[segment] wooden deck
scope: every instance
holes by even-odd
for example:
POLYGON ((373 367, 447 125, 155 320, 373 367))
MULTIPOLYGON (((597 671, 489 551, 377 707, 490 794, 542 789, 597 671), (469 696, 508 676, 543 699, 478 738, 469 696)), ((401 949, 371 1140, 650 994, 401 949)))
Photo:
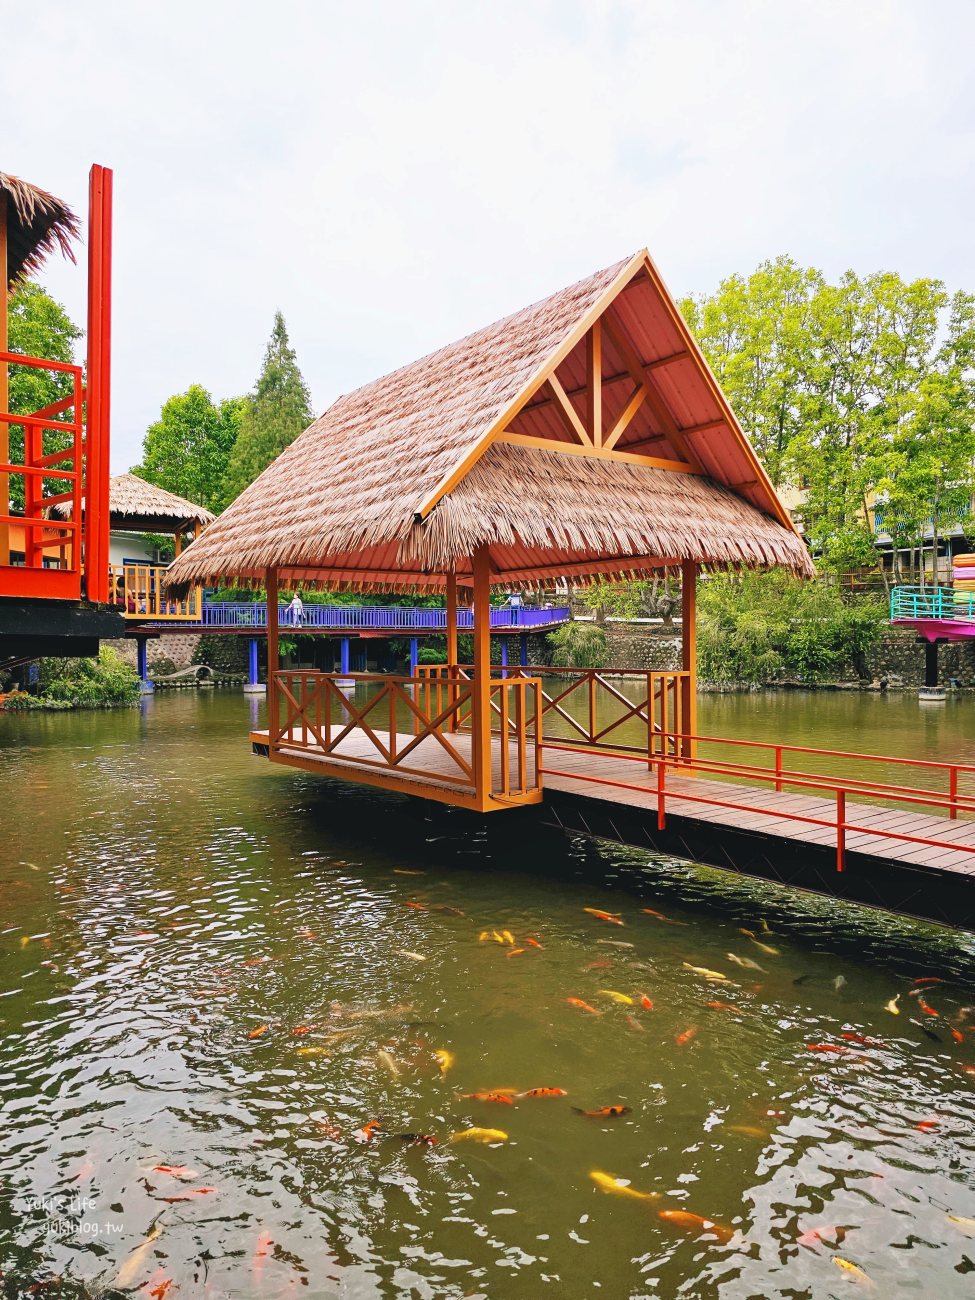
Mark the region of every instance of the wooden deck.
MULTIPOLYGON (((659 828, 657 775, 644 764, 606 752, 546 747, 542 750, 543 786, 542 807, 525 814, 562 828, 884 908, 975 930, 975 854, 969 847, 951 848, 950 844, 975 845, 975 820, 933 816, 904 804, 895 807, 850 800, 846 806, 846 870, 836 871, 835 800, 754 785, 666 772, 665 829, 659 828), (947 842, 937 847, 889 837, 881 831, 947 842), (739 808, 718 807, 699 798, 737 804, 739 808), (798 820, 801 816, 829 823, 825 827, 798 820)), ((376 750, 367 738, 353 730, 343 741, 337 754, 326 756, 284 746, 276 761, 358 784, 377 784, 376 750)), ((401 774, 396 786, 401 792, 446 803, 457 803, 458 788, 450 756, 429 736, 414 749, 411 761, 423 775, 401 774)), ((254 752, 267 754, 268 732, 252 732, 254 752)), ((470 735, 452 734, 450 742, 469 758, 470 735)), ((495 784, 501 763, 497 738, 492 748, 495 784)), ((402 749, 413 737, 400 732, 396 744, 402 749)), ((384 768, 381 785, 390 789, 388 769, 384 768)), ((387 733, 376 733, 387 744, 387 733)))

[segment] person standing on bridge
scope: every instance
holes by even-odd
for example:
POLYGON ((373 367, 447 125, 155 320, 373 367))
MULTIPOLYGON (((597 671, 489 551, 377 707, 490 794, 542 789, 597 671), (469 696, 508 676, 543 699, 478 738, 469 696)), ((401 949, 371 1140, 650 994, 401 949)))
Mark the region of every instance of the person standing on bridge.
POLYGON ((304 614, 304 607, 299 593, 296 591, 288 608, 292 622, 295 627, 303 626, 304 614))

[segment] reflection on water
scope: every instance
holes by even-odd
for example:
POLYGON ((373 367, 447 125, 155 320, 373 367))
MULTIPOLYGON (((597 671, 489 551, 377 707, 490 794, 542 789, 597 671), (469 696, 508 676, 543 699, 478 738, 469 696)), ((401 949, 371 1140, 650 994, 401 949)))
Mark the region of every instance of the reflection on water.
MULTIPOLYGON (((250 704, 240 696, 177 694, 122 713, 0 719, 4 777, 0 1017, 0 1264, 10 1296, 62 1275, 61 1295, 440 1297, 827 1297, 867 1287, 833 1257, 861 1268, 882 1295, 969 1295, 975 1269, 973 944, 970 938, 645 854, 561 838, 516 813, 481 824, 462 815, 270 768, 247 753, 250 704), (562 1088, 568 1095, 478 1102, 465 1093, 562 1088), (473 1126, 506 1134, 493 1143, 449 1137, 473 1126), (616 1105, 629 1110, 616 1118, 577 1114, 616 1105), (682 1211, 719 1225, 709 1236, 682 1211), (620 915, 621 926, 583 909, 620 915)), ((760 698, 704 700, 707 726, 762 729, 760 698)), ((858 746, 870 749, 869 716, 890 748, 907 708, 871 697, 858 716, 858 746)))

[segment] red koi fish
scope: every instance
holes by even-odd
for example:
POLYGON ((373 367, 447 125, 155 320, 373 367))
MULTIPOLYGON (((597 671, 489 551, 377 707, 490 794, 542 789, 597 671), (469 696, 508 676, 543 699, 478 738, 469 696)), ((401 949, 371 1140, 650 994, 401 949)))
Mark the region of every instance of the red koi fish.
POLYGON ((918 1122, 915 1126, 916 1131, 927 1133, 937 1130, 940 1126, 940 1122, 936 1119, 929 1119, 918 1122))
POLYGON ((616 1118, 631 1113, 631 1107, 620 1104, 603 1107, 593 1110, 586 1110, 576 1107, 572 1107, 572 1110, 579 1115, 590 1118, 616 1118))
POLYGON ((690 1042, 696 1036, 698 1031, 696 1027, 692 1026, 676 1036, 674 1040, 678 1046, 683 1046, 690 1042))
POLYGON ((216 1193, 217 1189, 214 1187, 204 1187, 198 1188, 188 1189, 184 1192, 174 1196, 159 1198, 169 1204, 191 1200, 191 1197, 216 1193))
POLYGON ((405 907, 415 910, 428 910, 427 905, 416 901, 406 901, 404 904, 405 907))
POLYGON ((924 1001, 923 997, 919 996, 917 1000, 919 1008, 926 1014, 939 1019, 940 1013, 924 1001))
POLYGON ((273 1239, 268 1231, 262 1231, 258 1238, 251 1266, 252 1275, 257 1281, 263 1277, 265 1262, 270 1254, 273 1243, 273 1239))
POLYGON ((850 1049, 839 1045, 820 1043, 816 1044, 806 1044, 806 1050, 819 1053, 828 1054, 848 1054, 850 1049))
POLYGON ((950 1033, 955 1042, 961 1043, 965 1041, 964 1033, 955 1027, 950 1027, 950 1033))
POLYGON ((583 909, 583 911, 597 918, 610 923, 622 926, 624 922, 619 914, 614 914, 598 909, 587 907, 583 909))
POLYGON ((540 1087, 524 1091, 517 1094, 518 1099, 535 1098, 547 1098, 560 1097, 568 1095, 566 1090, 558 1087, 540 1087))
POLYGON ((643 994, 640 998, 640 1006, 647 1011, 652 1011, 654 1008, 654 1003, 647 995, 643 994))
POLYGON ((855 1033, 850 1031, 843 1031, 840 1036, 846 1040, 865 1046, 876 1047, 884 1047, 885 1045, 882 1041, 855 1033))
POLYGON ((315 1026, 308 1026, 300 1025, 292 1029, 292 1035, 304 1035, 310 1033, 315 1026))
POLYGON ((706 1005, 709 1009, 722 1010, 720 1011, 734 1012, 738 1010, 738 1008, 731 1004, 720 1001, 709 1001, 706 1005))
POLYGON ((803 1232, 797 1239, 798 1244, 809 1247, 813 1247, 818 1243, 828 1241, 839 1245, 844 1241, 847 1231, 845 1227, 827 1226, 821 1227, 811 1228, 803 1232))
POLYGON ((569 1004, 590 1014, 597 1015, 602 1014, 598 1010, 586 1002, 578 998, 572 997, 565 999, 569 1004))
POLYGON ((945 982, 941 977, 922 977, 912 981, 914 987, 945 982))
POLYGON ((162 1165, 153 1166, 153 1172, 163 1173, 175 1178, 186 1181, 191 1181, 199 1176, 197 1172, 190 1167, 179 1165, 180 1166, 162 1165))
POLYGON ((730 1240, 733 1235, 733 1230, 691 1212, 682 1210, 662 1210, 658 1212, 659 1219, 684 1229, 698 1236, 707 1234, 714 1237, 723 1244, 730 1240))
POLYGON ((524 939, 524 942, 528 945, 537 949, 543 949, 544 945, 540 943, 537 939, 530 937, 524 939))
POLYGON ((491 1091, 478 1092, 463 1095, 464 1099, 499 1104, 514 1105, 514 1096, 506 1090, 491 1091))
POLYGON ((372 1141, 375 1137, 377 1132, 381 1129, 381 1125, 379 1121, 370 1121, 363 1126, 352 1135, 361 1143, 372 1141))

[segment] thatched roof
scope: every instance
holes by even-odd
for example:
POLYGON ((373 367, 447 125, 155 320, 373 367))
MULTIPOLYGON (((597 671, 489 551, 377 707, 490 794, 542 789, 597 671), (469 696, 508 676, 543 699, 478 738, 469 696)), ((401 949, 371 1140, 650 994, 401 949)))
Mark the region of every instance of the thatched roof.
POLYGON ((497 582, 521 586, 565 572, 581 582, 604 573, 647 574, 689 558, 714 567, 781 565, 809 574, 812 563, 647 255, 642 252, 339 399, 276 460, 183 555, 171 573, 173 583, 262 580, 268 566, 281 567, 284 579, 357 589, 411 586, 437 590, 449 566, 469 574, 472 549, 488 543, 497 582), (586 403, 586 333, 597 318, 601 323, 604 427, 611 429, 631 398, 634 366, 653 388, 612 452, 600 458, 582 452, 544 386, 553 373, 580 415, 586 403), (511 435, 530 437, 532 445, 514 445, 511 435), (681 472, 654 466, 650 455, 681 472))
MULTIPOLYGON (((171 533, 195 523, 207 525, 216 517, 205 508, 129 473, 111 477, 109 484, 110 528, 123 531, 171 533)), ((56 513, 65 515, 71 510, 69 505, 54 507, 56 513)))
POLYGON ((71 244, 80 234, 80 225, 76 216, 63 202, 52 195, 11 175, 0 172, 0 195, 6 195, 7 229, 7 288, 12 289, 17 281, 39 271, 47 255, 57 247, 69 260, 75 260, 71 244))

